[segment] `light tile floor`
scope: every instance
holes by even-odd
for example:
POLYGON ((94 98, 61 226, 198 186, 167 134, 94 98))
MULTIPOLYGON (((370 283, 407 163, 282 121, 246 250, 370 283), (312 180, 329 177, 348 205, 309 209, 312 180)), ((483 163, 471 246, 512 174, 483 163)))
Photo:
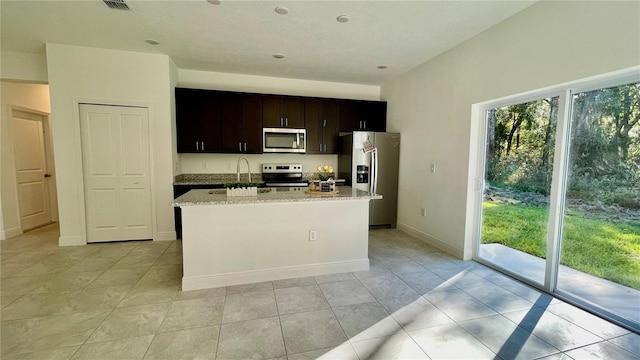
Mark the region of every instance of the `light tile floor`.
POLYGON ((371 270, 365 272, 338 274, 186 292, 180 292, 181 266, 181 242, 126 242, 61 248, 57 246, 58 228, 52 225, 0 243, 1 255, 1 297, 0 346, 2 359, 314 359, 429 359, 450 358, 473 359, 640 359, 640 335, 628 331, 531 288, 477 263, 460 261, 420 242, 398 230, 384 229, 370 231, 371 270))

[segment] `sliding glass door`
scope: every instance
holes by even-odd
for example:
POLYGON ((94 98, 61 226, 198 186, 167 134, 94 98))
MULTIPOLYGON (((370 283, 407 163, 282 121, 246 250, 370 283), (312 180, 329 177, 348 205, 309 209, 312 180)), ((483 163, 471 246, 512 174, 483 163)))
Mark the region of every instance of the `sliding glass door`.
POLYGON ((558 97, 550 97, 524 103, 489 109, 486 114, 487 118, 487 131, 481 244, 479 250, 479 256, 513 273, 540 285, 544 285, 544 280, 547 249, 547 237, 551 185, 558 104, 558 97))
POLYGON ((565 194, 560 263, 558 270, 557 290, 602 309, 622 319, 640 323, 640 83, 636 83, 572 94, 571 132, 567 183, 565 194))
POLYGON ((571 91, 569 87, 555 91, 561 96, 549 96, 484 106, 485 128, 482 206, 477 226, 478 230, 476 259, 531 284, 633 328, 640 329, 640 82, 636 81, 606 86, 592 86, 586 90, 571 91))

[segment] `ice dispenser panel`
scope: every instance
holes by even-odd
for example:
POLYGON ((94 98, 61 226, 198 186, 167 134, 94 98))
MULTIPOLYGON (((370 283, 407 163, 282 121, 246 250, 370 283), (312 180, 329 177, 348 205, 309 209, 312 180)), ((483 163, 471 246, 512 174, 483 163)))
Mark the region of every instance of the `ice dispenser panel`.
POLYGON ((369 181, 369 167, 365 165, 357 165, 357 183, 368 183, 369 181))

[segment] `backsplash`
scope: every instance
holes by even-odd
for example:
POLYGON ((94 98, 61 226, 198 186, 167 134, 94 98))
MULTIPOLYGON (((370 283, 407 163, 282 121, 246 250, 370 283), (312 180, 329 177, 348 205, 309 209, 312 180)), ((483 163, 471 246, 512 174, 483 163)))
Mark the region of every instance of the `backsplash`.
MULTIPOLYGON (((321 164, 332 166, 337 173, 337 155, 311 155, 289 154, 179 154, 181 166, 181 171, 176 172, 179 174, 236 174, 238 158, 245 157, 249 160, 252 174, 262 172, 262 163, 301 163, 303 167, 303 171, 306 173, 315 171, 316 167, 321 164)), ((247 173, 247 164, 243 161, 240 165, 240 173, 247 173)))

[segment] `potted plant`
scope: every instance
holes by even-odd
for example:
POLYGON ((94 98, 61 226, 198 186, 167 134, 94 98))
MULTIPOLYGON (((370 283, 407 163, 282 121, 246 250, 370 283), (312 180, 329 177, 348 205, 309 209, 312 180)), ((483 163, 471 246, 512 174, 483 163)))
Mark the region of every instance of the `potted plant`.
POLYGON ((224 184, 227 192, 227 197, 242 196, 257 196, 257 188, 259 184, 254 182, 230 182, 224 184))

